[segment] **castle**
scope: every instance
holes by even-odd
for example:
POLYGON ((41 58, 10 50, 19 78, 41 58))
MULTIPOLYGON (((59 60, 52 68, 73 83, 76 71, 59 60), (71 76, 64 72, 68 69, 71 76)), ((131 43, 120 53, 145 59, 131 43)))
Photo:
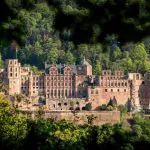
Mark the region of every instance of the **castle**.
POLYGON ((92 103, 92 110, 96 110, 100 106, 103 104, 108 104, 109 100, 115 98, 117 102, 117 105, 125 105, 130 102, 130 103, 136 110, 143 109, 148 109, 150 104, 150 74, 146 73, 143 77, 140 73, 130 73, 125 76, 123 70, 117 70, 113 72, 110 70, 103 70, 101 76, 92 75, 92 66, 84 59, 80 65, 63 65, 49 64, 45 63, 45 71, 41 74, 36 74, 29 69, 31 68, 21 66, 17 59, 10 59, 5 62, 5 68, 1 70, 0 74, 4 81, 8 83, 9 88, 8 91, 10 96, 23 93, 32 99, 46 98, 46 104, 50 110, 66 110, 71 108, 69 107, 75 107, 81 110, 87 103, 92 103))

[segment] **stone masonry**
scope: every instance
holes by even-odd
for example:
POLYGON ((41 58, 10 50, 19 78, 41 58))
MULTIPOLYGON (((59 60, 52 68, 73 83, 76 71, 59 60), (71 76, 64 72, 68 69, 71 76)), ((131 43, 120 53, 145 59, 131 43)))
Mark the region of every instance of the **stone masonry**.
POLYGON ((101 76, 92 75, 92 67, 85 59, 78 65, 65 65, 49 64, 45 63, 45 71, 41 74, 36 74, 31 71, 29 67, 24 67, 19 63, 17 59, 10 59, 6 61, 5 69, 1 69, 0 75, 4 81, 8 83, 9 89, 9 95, 13 96, 17 94, 24 94, 32 99, 37 98, 35 99, 44 98, 46 101, 46 105, 49 110, 68 110, 72 108, 81 110, 87 103, 92 103, 92 110, 96 110, 99 106, 103 104, 108 104, 109 100, 114 98, 117 100, 117 104, 127 105, 130 102, 133 107, 138 110, 142 108, 143 109, 149 108, 150 102, 150 74, 146 73, 143 77, 140 73, 129 73, 128 75, 124 75, 124 70, 117 70, 113 72, 110 70, 103 70, 101 76))

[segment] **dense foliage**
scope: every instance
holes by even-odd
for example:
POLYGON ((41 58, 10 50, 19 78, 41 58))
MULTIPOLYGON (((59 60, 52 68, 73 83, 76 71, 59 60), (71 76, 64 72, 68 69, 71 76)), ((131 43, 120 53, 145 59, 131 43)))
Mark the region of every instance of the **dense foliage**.
POLYGON ((66 63, 70 64, 79 63, 83 57, 86 57, 92 65, 94 69, 94 74, 101 74, 102 69, 110 69, 114 70, 119 68, 123 68, 127 74, 127 72, 141 72, 150 71, 150 63, 149 59, 150 49, 150 39, 149 35, 150 23, 150 13, 149 9, 150 5, 150 1, 146 0, 0 0, 0 50, 1 54, 0 59, 0 67, 2 67, 2 60, 9 58, 14 58, 18 57, 22 64, 28 64, 40 68, 44 68, 44 63, 46 60, 52 63, 66 63))
POLYGON ((71 150, 69 149, 78 150, 84 150, 103 149, 108 150, 112 149, 121 150, 131 150, 142 149, 147 150, 150 145, 150 119, 145 120, 141 114, 135 114, 131 123, 131 127, 127 128, 128 129, 123 128, 121 124, 111 125, 108 124, 100 126, 95 126, 91 123, 94 117, 88 118, 88 124, 82 125, 77 125, 74 123, 70 123, 63 120, 59 121, 52 120, 44 120, 39 115, 39 119, 35 120, 31 120, 27 117, 18 115, 18 111, 12 107, 6 97, 1 96, 0 99, 0 150, 18 150, 22 149, 23 150, 27 149, 36 150, 40 149, 41 150, 71 150))

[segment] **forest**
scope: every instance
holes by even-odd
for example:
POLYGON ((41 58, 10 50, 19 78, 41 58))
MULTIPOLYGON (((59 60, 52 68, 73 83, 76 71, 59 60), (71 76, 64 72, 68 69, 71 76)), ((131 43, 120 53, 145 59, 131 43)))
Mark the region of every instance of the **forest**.
POLYGON ((119 150, 148 150, 150 145, 150 120, 143 117, 142 113, 134 114, 132 120, 130 120, 130 126, 124 128, 122 121, 120 123, 112 125, 111 124, 107 124, 100 126, 94 126, 90 118, 87 123, 83 125, 77 125, 76 122, 71 123, 64 120, 57 121, 54 119, 50 119, 46 120, 42 119, 42 115, 41 110, 37 115, 37 120, 31 120, 30 116, 26 115, 20 115, 18 110, 14 107, 12 107, 10 102, 6 97, 1 95, 0 98, 0 148, 2 150, 52 150, 91 150, 95 149, 108 150, 112 149, 119 150))
POLYGON ((36 71, 44 68, 44 62, 63 64, 79 64, 81 60, 85 57, 93 67, 93 74, 101 74, 102 69, 110 69, 115 70, 121 68, 125 70, 125 73, 132 72, 139 72, 144 73, 150 71, 150 62, 149 58, 150 50, 150 1, 148 0, 1 0, 0 3, 0 67, 3 67, 5 59, 12 58, 18 58, 21 63, 24 64, 30 65, 33 70, 36 71))

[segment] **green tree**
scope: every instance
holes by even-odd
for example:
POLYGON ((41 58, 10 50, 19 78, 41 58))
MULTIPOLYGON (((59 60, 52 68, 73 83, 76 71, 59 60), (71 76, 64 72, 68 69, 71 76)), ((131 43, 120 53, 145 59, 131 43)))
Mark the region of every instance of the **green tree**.
POLYGON ((93 104, 90 103, 86 104, 85 109, 86 110, 90 111, 92 109, 92 105, 93 104))
POLYGON ((75 61, 75 59, 73 55, 70 51, 68 51, 65 56, 65 63, 69 64, 73 64, 75 61))
POLYGON ((4 67, 3 66, 3 62, 1 54, 0 55, 0 68, 4 67))
POLYGON ((0 147, 3 149, 16 149, 24 145, 23 140, 25 140, 27 132, 27 122, 26 118, 22 116, 22 117, 18 114, 17 114, 15 109, 12 108, 10 103, 7 98, 1 95, 0 98, 0 131, 1 135, 0 140, 0 147))
POLYGON ((121 54, 121 51, 119 47, 117 47, 113 50, 112 54, 111 58, 112 56, 112 61, 115 61, 120 58, 121 54))
POLYGON ((106 104, 102 104, 100 107, 100 110, 107 110, 107 105, 106 104))
POLYGON ((140 43, 136 44, 132 50, 131 49, 130 56, 134 64, 136 64, 136 70, 137 72, 140 68, 140 65, 142 65, 144 61, 145 62, 147 59, 147 54, 143 43, 140 43))
POLYGON ((49 55, 49 59, 51 64, 55 64, 57 62, 58 56, 58 49, 56 48, 52 48, 50 51, 49 55))
POLYGON ((96 61, 95 69, 94 70, 94 74, 96 75, 100 75, 102 71, 102 67, 99 61, 96 61))

